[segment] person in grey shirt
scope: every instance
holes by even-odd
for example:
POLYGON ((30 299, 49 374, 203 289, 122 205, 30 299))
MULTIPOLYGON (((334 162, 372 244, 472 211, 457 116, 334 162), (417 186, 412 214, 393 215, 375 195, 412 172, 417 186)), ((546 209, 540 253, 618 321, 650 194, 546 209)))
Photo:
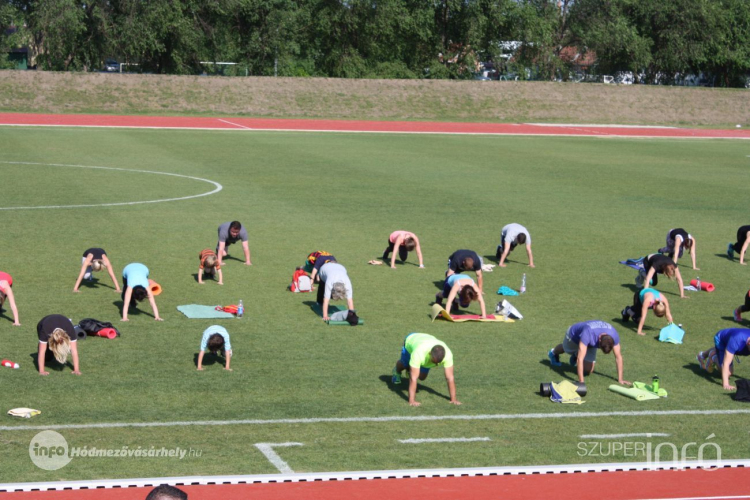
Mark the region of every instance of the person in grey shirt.
POLYGON ((500 267, 506 267, 505 261, 510 252, 519 244, 525 244, 529 262, 529 267, 534 268, 533 257, 531 249, 531 237, 527 229, 521 225, 514 222, 503 227, 501 233, 501 242, 496 251, 496 256, 500 267))
POLYGON ((318 273, 320 281, 317 296, 317 302, 322 305, 322 314, 324 322, 329 320, 328 310, 330 300, 341 300, 346 298, 347 302, 347 309, 354 310, 352 286, 345 267, 336 262, 326 262, 320 269, 318 273))
POLYGON ((248 233, 239 221, 232 221, 220 225, 218 229, 218 239, 217 248, 218 264, 220 267, 223 263, 223 258, 227 256, 226 247, 240 240, 241 240, 245 256, 245 264, 252 266, 248 241, 248 233))

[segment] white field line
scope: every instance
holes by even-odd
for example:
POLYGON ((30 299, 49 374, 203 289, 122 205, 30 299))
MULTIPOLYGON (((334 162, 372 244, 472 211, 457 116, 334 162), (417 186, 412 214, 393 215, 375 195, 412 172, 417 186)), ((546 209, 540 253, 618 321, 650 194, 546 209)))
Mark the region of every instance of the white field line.
MULTIPOLYGON (((389 131, 325 129, 297 129, 275 128, 252 128, 247 130, 255 132, 290 132, 313 133, 340 133, 363 134, 382 134, 435 135, 498 136, 554 137, 588 137, 625 139, 658 140, 674 139, 687 140, 750 140, 750 136, 746 137, 706 137, 684 136, 656 136, 642 135, 637 136, 631 135, 603 134, 573 134, 557 133, 549 134, 506 132, 457 132, 435 131, 389 131)), ((0 127, 6 126, 15 127, 46 127, 69 128, 139 129, 206 131, 228 132, 226 131, 245 132, 245 129, 233 128, 198 127, 170 127, 148 126, 123 126, 79 125, 50 125, 28 124, 4 124, 0 123, 0 127)))
POLYGON ((112 167, 58 164, 53 164, 26 162, 0 161, 0 164, 38 166, 67 167, 121 171, 125 172, 164 175, 189 179, 208 183, 214 185, 214 190, 196 195, 174 198, 128 202, 96 204, 76 205, 42 206, 14 207, 0 207, 0 210, 19 210, 42 209, 77 208, 84 208, 133 205, 177 201, 192 199, 212 195, 219 192, 223 189, 222 185, 218 183, 207 179, 179 174, 172 173, 112 167))
POLYGON ((283 443, 256 443, 254 446, 260 450, 263 454, 277 469, 281 474, 293 474, 294 472, 285 461, 281 459, 279 455, 272 449, 275 447, 280 447, 303 446, 303 443, 293 442, 287 442, 283 443))
POLYGON ((586 434, 578 436, 583 439, 612 439, 634 437, 668 437, 671 435, 667 433, 630 433, 626 434, 586 434))
POLYGON ((336 417, 281 419, 252 419, 150 422, 116 422, 104 423, 47 425, 31 426, 20 425, 10 426, 0 426, 0 431, 18 431, 76 429, 131 428, 201 426, 205 427, 231 425, 261 425, 339 423, 365 423, 455 421, 539 419, 624 417, 692 415, 700 416, 721 415, 735 415, 750 414, 750 409, 737 409, 733 410, 679 410, 657 411, 628 411, 549 413, 504 414, 456 415, 428 416, 393 416, 371 417, 336 417))
POLYGON ((413 444, 436 443, 446 443, 469 442, 491 441, 490 437, 482 437, 466 438, 460 437, 462 438, 414 438, 410 439, 398 440, 401 444, 413 444))
POLYGON ((244 129, 249 130, 253 130, 252 128, 225 120, 222 119, 218 119, 218 121, 231 125, 244 129))
MULTIPOLYGON (((0 484, 0 492, 29 491, 42 491, 152 487, 162 484, 177 486, 238 484, 266 484, 361 480, 416 478, 433 478, 503 476, 590 473, 637 471, 679 471, 701 469, 721 470, 728 468, 750 468, 750 460, 722 460, 720 461, 690 461, 674 463, 668 462, 657 464, 645 462, 631 463, 581 464, 537 466, 511 466, 443 469, 419 469, 339 472, 322 472, 283 474, 206 476, 119 479, 113 480, 86 480, 51 482, 19 483, 10 483, 0 484)), ((750 498, 750 496, 722 496, 718 497, 689 497, 698 500, 712 500, 722 498, 733 499, 750 498)), ((665 500, 669 497, 663 497, 643 500, 665 500)), ((673 498, 671 500, 689 500, 673 498)))

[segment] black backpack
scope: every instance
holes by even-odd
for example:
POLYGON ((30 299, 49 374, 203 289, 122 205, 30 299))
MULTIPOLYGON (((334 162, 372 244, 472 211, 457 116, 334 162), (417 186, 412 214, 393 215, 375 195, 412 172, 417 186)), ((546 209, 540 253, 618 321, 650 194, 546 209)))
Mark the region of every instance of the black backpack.
POLYGON ((100 330, 106 328, 113 328, 117 333, 118 338, 120 334, 118 329, 113 326, 111 322, 104 322, 91 318, 86 318, 81 320, 80 319, 78 326, 84 331, 88 334, 92 335, 96 334, 100 330))

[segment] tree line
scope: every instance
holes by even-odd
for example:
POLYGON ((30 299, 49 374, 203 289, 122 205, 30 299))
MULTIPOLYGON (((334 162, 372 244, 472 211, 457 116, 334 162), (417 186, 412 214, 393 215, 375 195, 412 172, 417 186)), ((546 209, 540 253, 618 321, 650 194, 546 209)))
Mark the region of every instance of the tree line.
POLYGON ((100 70, 108 58, 135 65, 138 71, 165 74, 198 74, 208 69, 204 62, 235 62, 228 72, 252 75, 309 76, 364 78, 471 78, 479 61, 491 61, 502 71, 518 71, 522 77, 566 80, 577 66, 565 50, 595 56, 594 73, 633 72, 643 83, 670 83, 681 75, 704 73, 718 86, 743 86, 750 71, 750 0, 134 0, 0 0, 0 65, 10 65, 4 57, 12 48, 27 47, 39 70, 86 71, 100 70), (509 54, 507 41, 518 41, 509 54))

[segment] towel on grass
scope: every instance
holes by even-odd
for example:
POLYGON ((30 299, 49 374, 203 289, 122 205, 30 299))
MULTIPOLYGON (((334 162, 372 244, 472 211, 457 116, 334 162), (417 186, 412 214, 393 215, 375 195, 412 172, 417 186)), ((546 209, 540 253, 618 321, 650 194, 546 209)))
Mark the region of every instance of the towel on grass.
POLYGON ((521 320, 524 318, 519 311, 511 304, 507 300, 503 300, 496 305, 495 314, 509 317, 515 320, 521 320))
POLYGON ((619 263, 627 266, 639 271, 644 270, 645 270, 644 264, 643 263, 644 257, 639 257, 641 258, 633 259, 628 259, 624 261, 620 261, 619 263))
POLYGON ((551 401, 565 404, 581 404, 585 402, 577 392, 577 385, 565 379, 564 381, 557 383, 552 382, 551 387, 551 394, 550 399, 551 401))
POLYGON ((494 267, 496 267, 495 265, 491 264, 482 264, 482 266, 481 267, 483 272, 488 272, 488 273, 493 271, 494 267))
POLYGON ((659 341, 663 342, 667 342, 677 344, 683 344, 682 340, 684 336, 685 332, 678 326, 672 323, 667 326, 661 329, 659 337, 659 341))
MULTIPOLYGON (((328 312, 329 314, 329 318, 333 317, 335 313, 343 311, 349 311, 346 307, 339 306, 337 305, 329 304, 328 312)), ((352 326, 346 320, 342 320, 338 321, 331 318, 327 323, 329 325, 341 325, 352 326)), ((316 303, 313 307, 313 310, 322 318, 322 306, 316 303)), ((360 317, 357 324, 359 326, 364 325, 364 321, 360 317)))
POLYGON ((437 317, 440 317, 451 322, 465 322, 469 321, 484 322, 512 322, 515 320, 509 319, 505 320, 504 316, 488 315, 483 320, 480 315, 450 315, 443 307, 438 304, 433 304, 431 314, 433 323, 437 317))
POLYGON ((177 306, 178 311, 184 314, 187 318, 194 319, 211 319, 236 318, 233 314, 221 311, 217 311, 214 306, 191 304, 188 305, 183 305, 177 306))
POLYGON ((520 294, 519 293, 512 289, 508 287, 503 285, 498 289, 497 294, 508 296, 517 296, 520 294))
POLYGON ((667 397, 668 395, 667 391, 660 387, 658 393, 654 393, 653 388, 650 384, 635 381, 632 386, 635 388, 644 390, 650 393, 658 395, 660 397, 667 397))
POLYGON ((33 409, 27 408, 14 408, 7 412, 8 415, 23 418, 30 418, 37 415, 41 414, 41 411, 33 409))
POLYGON ((609 385, 609 390, 625 396, 638 401, 643 401, 648 400, 659 399, 658 395, 646 390, 634 387, 630 388, 622 386, 617 384, 609 385))

